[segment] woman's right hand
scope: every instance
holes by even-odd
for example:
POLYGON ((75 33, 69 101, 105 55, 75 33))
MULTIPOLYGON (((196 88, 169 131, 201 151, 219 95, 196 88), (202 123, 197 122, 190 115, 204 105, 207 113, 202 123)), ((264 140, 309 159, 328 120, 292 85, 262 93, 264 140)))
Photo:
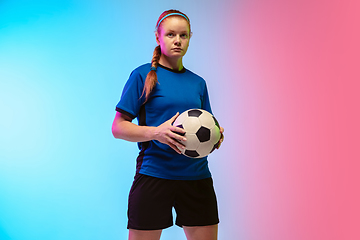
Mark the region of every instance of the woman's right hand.
POLYGON ((172 124, 179 115, 179 113, 176 113, 173 117, 162 124, 155 128, 154 135, 154 140, 156 140, 160 142, 168 145, 178 153, 181 154, 181 152, 178 148, 178 147, 184 149, 184 145, 179 142, 180 141, 186 141, 186 137, 181 136, 185 134, 185 130, 181 128, 172 125, 172 124))

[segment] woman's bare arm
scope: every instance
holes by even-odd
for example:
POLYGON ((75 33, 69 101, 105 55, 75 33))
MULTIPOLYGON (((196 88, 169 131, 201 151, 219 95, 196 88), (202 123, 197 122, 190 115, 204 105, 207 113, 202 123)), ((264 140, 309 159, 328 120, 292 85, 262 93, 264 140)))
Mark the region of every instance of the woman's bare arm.
POLYGON ((186 141, 186 138, 176 133, 185 133, 184 129, 172 126, 172 122, 173 122, 179 114, 179 112, 170 119, 157 127, 144 126, 140 126, 132 123, 132 119, 128 116, 117 111, 112 125, 112 133, 115 138, 122 139, 133 142, 144 142, 152 140, 158 140, 158 141, 168 145, 176 151, 176 152, 181 153, 177 146, 181 148, 185 147, 179 142, 181 140, 186 141))

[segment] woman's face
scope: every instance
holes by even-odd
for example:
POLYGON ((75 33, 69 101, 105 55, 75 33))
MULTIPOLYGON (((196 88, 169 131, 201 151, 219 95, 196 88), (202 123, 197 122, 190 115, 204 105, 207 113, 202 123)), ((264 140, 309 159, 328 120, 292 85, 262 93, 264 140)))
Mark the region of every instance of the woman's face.
POLYGON ((190 36, 190 32, 189 25, 188 21, 182 17, 176 16, 172 16, 167 18, 163 21, 159 27, 159 29, 156 33, 156 42, 160 45, 161 49, 161 53, 170 58, 179 58, 183 57, 186 53, 189 45, 190 36))

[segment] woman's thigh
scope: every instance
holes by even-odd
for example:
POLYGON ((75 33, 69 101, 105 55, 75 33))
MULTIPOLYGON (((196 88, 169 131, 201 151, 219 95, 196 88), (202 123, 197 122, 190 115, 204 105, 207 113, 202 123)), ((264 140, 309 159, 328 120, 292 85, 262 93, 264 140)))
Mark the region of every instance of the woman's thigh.
POLYGON ((129 240, 145 240, 143 239, 150 240, 159 240, 162 232, 162 230, 139 230, 129 229, 129 240))
POLYGON ((218 224, 214 224, 216 225, 202 226, 197 226, 191 227, 183 226, 184 231, 186 236, 188 240, 217 240, 218 230, 218 224))

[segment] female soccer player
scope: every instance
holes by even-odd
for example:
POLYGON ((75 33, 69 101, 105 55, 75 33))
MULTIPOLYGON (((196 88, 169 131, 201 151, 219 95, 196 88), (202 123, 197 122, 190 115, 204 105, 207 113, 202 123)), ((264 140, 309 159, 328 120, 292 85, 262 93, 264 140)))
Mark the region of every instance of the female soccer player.
MULTIPOLYGON (((114 137, 138 143, 140 152, 137 158, 137 164, 135 178, 129 194, 128 215, 129 240, 159 240, 162 230, 173 225, 172 209, 174 206, 176 213, 176 225, 183 228, 188 240, 217 240, 218 218, 217 203, 210 171, 209 172, 207 157, 196 159, 192 159, 180 154, 178 147, 183 148, 179 140, 187 140, 180 134, 185 133, 183 129, 171 125, 180 112, 190 109, 199 108, 212 112, 205 80, 184 67, 182 60, 188 49, 191 32, 189 18, 182 12, 175 10, 169 10, 161 14, 157 22, 155 35, 158 46, 154 50, 152 61, 137 68, 132 72, 123 90, 121 98, 116 107, 117 112, 113 123, 112 130, 114 137), (131 122, 134 118, 138 119, 138 125, 131 122)), ((225 130, 221 127, 221 133, 225 130)), ((222 136, 220 142, 224 141, 222 136)))

